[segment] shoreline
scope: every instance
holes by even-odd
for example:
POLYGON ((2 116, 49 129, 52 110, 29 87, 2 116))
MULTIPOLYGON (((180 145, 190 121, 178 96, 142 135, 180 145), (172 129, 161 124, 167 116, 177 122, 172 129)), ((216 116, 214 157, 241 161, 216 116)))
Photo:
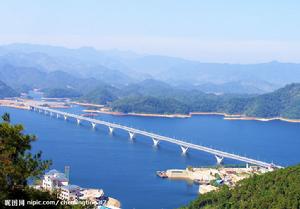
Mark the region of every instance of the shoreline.
POLYGON ((167 178, 171 180, 184 180, 188 182, 199 185, 199 193, 202 194, 218 189, 221 185, 226 185, 231 188, 237 185, 238 182, 242 180, 250 177, 255 174, 259 175, 264 173, 273 171, 273 169, 263 168, 256 166, 248 166, 244 167, 214 167, 216 168, 208 167, 188 167, 185 169, 169 169, 165 171, 157 171, 156 173, 159 177, 163 178, 167 178))
MULTIPOLYGON (((84 106, 90 106, 102 108, 99 110, 91 110, 87 109, 83 110, 83 112, 94 113, 105 114, 117 116, 131 116, 148 117, 152 117, 175 118, 189 118, 193 116, 202 115, 210 115, 223 116, 224 121, 225 120, 242 120, 268 122, 277 120, 292 123, 300 123, 300 119, 292 119, 280 117, 267 118, 255 117, 247 116, 239 114, 229 114, 222 112, 192 112, 188 114, 166 114, 136 113, 132 112, 130 113, 126 113, 111 111, 107 108, 106 108, 102 105, 92 104, 88 103, 70 102, 70 104, 74 104, 84 106)), ((25 104, 35 100, 29 100, 23 99, 23 101, 17 102, 12 100, 4 99, 0 99, 0 106, 4 106, 12 108, 21 109, 27 109, 29 108, 25 104)), ((70 108, 70 106, 65 106, 58 103, 50 104, 50 108, 70 108)))
POLYGON ((224 116, 223 119, 226 120, 242 120, 267 122, 276 120, 293 123, 300 123, 300 119, 292 119, 280 117, 267 118, 255 117, 248 116, 236 114, 230 114, 219 112, 192 112, 189 114, 160 114, 140 113, 126 113, 110 111, 92 110, 82 110, 85 112, 97 113, 104 114, 119 116, 132 116, 149 117, 153 117, 174 118, 189 118, 193 116, 209 115, 224 116))

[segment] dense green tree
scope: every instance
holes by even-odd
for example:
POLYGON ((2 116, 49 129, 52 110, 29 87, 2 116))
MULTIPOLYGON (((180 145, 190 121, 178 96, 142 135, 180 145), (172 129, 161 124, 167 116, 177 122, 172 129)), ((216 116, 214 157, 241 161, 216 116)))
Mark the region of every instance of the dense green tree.
POLYGON ((1 190, 0 195, 1 200, 8 198, 15 198, 16 195, 20 195, 27 185, 27 182, 29 179, 38 177, 48 168, 51 163, 50 161, 43 161, 41 158, 41 152, 34 154, 29 152, 31 148, 31 143, 36 140, 36 136, 23 134, 24 129, 22 125, 14 125, 10 124, 10 117, 8 113, 5 113, 2 117, 4 122, 0 124, 0 186, 1 190))
POLYGON ((300 209, 300 165, 284 168, 261 175, 257 175, 241 181, 232 189, 230 189, 226 186, 221 187, 219 191, 214 191, 201 195, 187 206, 181 209, 201 209, 199 208, 208 209, 259 209, 300 209))
POLYGON ((10 123, 10 117, 9 113, 4 113, 2 117, 2 120, 5 122, 10 123))
POLYGON ((113 110, 123 112, 149 113, 172 114, 179 113, 186 114, 192 112, 220 112, 230 114, 240 114, 245 116, 271 118, 274 117, 281 117, 295 119, 300 119, 300 84, 290 84, 274 92, 257 96, 238 95, 223 95, 205 94, 198 91, 187 91, 175 89, 166 89, 151 91, 151 96, 148 91, 144 92, 139 89, 137 94, 134 89, 130 89, 132 94, 127 93, 125 96, 115 97, 115 99, 111 101, 110 106, 113 110))
MULTIPOLYGON (((5 201, 20 200, 29 201, 27 200, 54 201, 58 201, 56 193, 51 194, 45 191, 41 191, 33 188, 28 185, 28 181, 36 179, 40 177, 50 165, 51 161, 41 159, 41 152, 31 153, 31 143, 36 140, 36 136, 23 133, 24 129, 22 125, 16 125, 10 124, 10 117, 8 113, 6 113, 2 116, 3 122, 0 123, 0 208, 5 208, 5 201)), ((27 207, 20 207, 24 208, 85 208, 80 205, 73 206, 57 205, 42 205, 32 206, 25 203, 27 207)))

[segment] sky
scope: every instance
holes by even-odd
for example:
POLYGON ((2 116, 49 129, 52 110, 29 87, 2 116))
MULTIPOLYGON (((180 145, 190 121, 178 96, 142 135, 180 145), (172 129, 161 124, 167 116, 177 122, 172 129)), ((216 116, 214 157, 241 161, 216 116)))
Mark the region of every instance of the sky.
POLYGON ((167 55, 208 62, 251 63, 265 62, 275 60, 286 62, 300 62, 300 0, 294 0, 214 0, 122 0, 51 0, 47 1, 33 0, 22 1, 18 0, 2 0, 0 8, 0 44, 19 43, 34 43, 64 46, 74 48, 85 46, 90 46, 100 49, 113 49, 128 50, 141 53, 167 55))

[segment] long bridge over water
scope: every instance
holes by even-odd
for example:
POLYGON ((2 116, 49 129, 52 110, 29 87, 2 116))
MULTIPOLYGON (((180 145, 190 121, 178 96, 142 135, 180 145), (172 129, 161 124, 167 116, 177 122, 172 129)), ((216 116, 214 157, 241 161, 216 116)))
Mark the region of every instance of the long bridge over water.
POLYGON ((188 149, 192 149, 201 151, 209 153, 215 155, 218 164, 222 163, 224 158, 228 158, 244 162, 250 164, 256 165, 267 168, 283 168, 282 166, 276 165, 272 163, 269 163, 238 155, 222 151, 204 146, 186 142, 185 141, 172 138, 145 131, 129 127, 122 125, 101 120, 95 119, 74 114, 52 109, 45 107, 34 105, 30 105, 29 108, 34 111, 42 112, 46 114, 52 115, 56 115, 57 118, 62 117, 66 120, 69 118, 72 118, 76 120, 79 125, 83 121, 89 122, 94 129, 98 125, 103 125, 108 127, 110 133, 113 133, 115 129, 120 129, 129 132, 129 137, 132 141, 136 135, 141 135, 149 137, 153 140, 153 145, 157 147, 160 141, 164 141, 175 144, 179 145, 181 149, 183 154, 187 153, 188 149))

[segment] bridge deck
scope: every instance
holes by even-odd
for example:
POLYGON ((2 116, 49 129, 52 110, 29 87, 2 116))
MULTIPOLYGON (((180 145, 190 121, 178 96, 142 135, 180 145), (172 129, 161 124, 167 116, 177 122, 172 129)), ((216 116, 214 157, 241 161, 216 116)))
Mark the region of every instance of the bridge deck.
POLYGON ((78 115, 57 110, 52 109, 45 107, 30 105, 30 108, 33 108, 61 115, 72 118, 78 119, 83 121, 87 121, 91 123, 102 125, 110 127, 117 129, 120 129, 136 134, 147 136, 157 140, 166 141, 186 148, 193 149, 206 152, 215 155, 226 158, 228 158, 256 165, 267 168, 272 167, 282 168, 282 166, 276 165, 269 163, 237 155, 211 148, 186 142, 185 141, 172 138, 145 131, 125 126, 100 120, 86 117, 78 115))

